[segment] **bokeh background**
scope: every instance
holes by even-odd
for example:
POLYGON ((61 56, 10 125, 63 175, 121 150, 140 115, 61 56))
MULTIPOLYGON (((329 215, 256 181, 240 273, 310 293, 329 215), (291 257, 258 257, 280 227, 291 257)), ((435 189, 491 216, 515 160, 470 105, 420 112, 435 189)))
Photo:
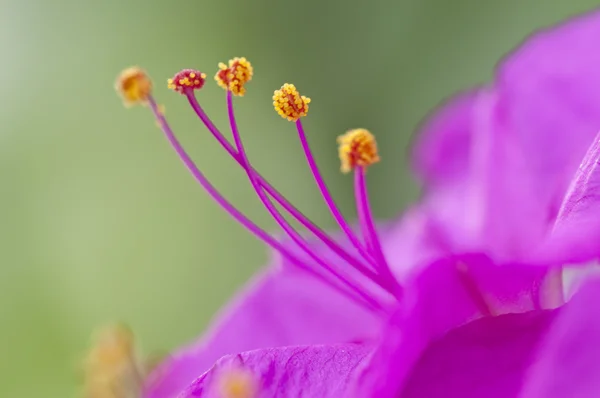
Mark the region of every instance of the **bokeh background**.
MULTIPOLYGON (((252 1, 182 0, 161 1, 123 0, 0 0, 0 212, 0 397, 76 397, 78 362, 87 347, 91 331, 108 322, 121 319, 133 327, 147 353, 165 352, 197 336, 228 297, 268 260, 266 249, 219 210, 190 177, 165 142, 145 108, 124 109, 113 91, 114 78, 123 67, 137 64, 147 69, 157 84, 156 94, 178 134, 213 182, 241 208, 266 228, 275 229, 246 183, 243 172, 224 154, 195 118, 183 98, 166 90, 165 79, 183 67, 199 68, 212 75, 218 62, 238 55, 250 58, 256 74, 245 99, 237 102, 244 140, 256 166, 318 224, 330 228, 334 226, 312 183, 292 125, 278 117, 271 107, 271 92, 288 80, 313 99, 305 126, 324 175, 346 215, 354 218, 350 179, 339 174, 335 137, 350 127, 367 127, 377 134, 383 161, 368 174, 375 215, 382 219, 395 216, 418 194, 406 164, 411 136, 426 114, 450 94, 490 78, 496 61, 532 31, 595 6, 596 0, 557 1, 537 0, 373 0, 256 0, 252 1)), ((225 125, 224 93, 210 81, 200 95, 201 102, 219 125, 225 125)))

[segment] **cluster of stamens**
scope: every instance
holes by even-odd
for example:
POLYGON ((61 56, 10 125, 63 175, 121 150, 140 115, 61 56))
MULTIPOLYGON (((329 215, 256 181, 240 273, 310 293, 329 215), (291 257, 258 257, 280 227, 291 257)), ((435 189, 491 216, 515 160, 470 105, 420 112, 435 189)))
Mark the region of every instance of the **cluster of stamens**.
POLYGON ((301 117, 306 116, 309 108, 310 98, 303 96, 301 96, 296 88, 293 84, 285 83, 280 89, 275 91, 272 98, 274 107, 276 111, 280 116, 289 121, 296 121, 301 117))
POLYGON ((348 173, 356 167, 366 167, 371 165, 380 161, 375 138, 368 130, 360 128, 348 131, 346 134, 339 136, 337 140, 339 145, 338 149, 341 166, 342 173, 348 173))
MULTIPOLYGON (((151 96, 151 83, 146 74, 138 68, 127 69, 120 77, 117 88, 127 103, 143 102, 148 104, 166 137, 186 166, 210 196, 241 224, 297 266, 314 275, 357 302, 377 312, 385 312, 387 305, 381 296, 386 293, 397 299, 401 288, 391 273, 381 251, 369 207, 363 168, 379 161, 375 139, 371 133, 363 129, 352 130, 338 139, 342 172, 347 172, 360 165, 361 171, 356 174, 355 189, 362 239, 355 233, 336 206, 318 169, 300 119, 308 114, 310 99, 301 95, 293 84, 285 84, 273 94, 273 105, 278 114, 284 118, 295 123, 299 138, 309 166, 322 196, 334 218, 354 247, 349 251, 321 230, 296 208, 260 174, 254 168, 248 159, 234 115, 233 96, 242 96, 245 92, 245 84, 252 79, 253 71, 251 64, 244 58, 234 58, 226 64, 221 63, 214 79, 226 90, 229 124, 233 138, 233 145, 216 127, 197 101, 194 91, 203 87, 206 75, 197 70, 184 69, 167 82, 169 88, 186 96, 195 113, 209 131, 229 154, 245 171, 260 200, 285 232, 307 256, 303 257, 284 246, 276 239, 242 214, 216 190, 185 151, 168 124, 162 109, 151 96), (383 291, 374 291, 373 285, 366 290, 344 267, 333 264, 312 248, 280 212, 284 211, 296 220, 341 259, 383 291), (279 208, 270 203, 271 199, 278 203, 279 208)), ((226 383, 235 391, 239 385, 244 385, 236 382, 226 383)))
POLYGON ((242 96, 246 93, 245 84, 251 80, 253 75, 253 69, 251 63, 244 57, 239 58, 237 57, 228 61, 228 65, 224 63, 218 63, 219 71, 215 74, 215 79, 219 86, 237 96, 242 96))
POLYGON ((186 90, 196 90, 201 89, 204 85, 206 77, 206 74, 201 72, 197 70, 189 69, 184 69, 176 74, 173 78, 168 79, 168 88, 178 92, 184 94, 186 90))

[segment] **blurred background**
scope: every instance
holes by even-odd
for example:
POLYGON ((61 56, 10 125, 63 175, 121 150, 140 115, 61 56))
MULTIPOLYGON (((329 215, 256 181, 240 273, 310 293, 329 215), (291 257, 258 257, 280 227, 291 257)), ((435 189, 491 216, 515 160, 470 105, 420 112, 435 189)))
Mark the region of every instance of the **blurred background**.
MULTIPOLYGON (((180 138, 212 181, 243 210, 268 229, 275 229, 246 183, 245 176, 202 128, 183 98, 165 89, 165 79, 184 67, 198 68, 213 76, 217 63, 238 55, 250 58, 256 73, 245 98, 237 102, 239 121, 250 157, 263 173, 318 224, 331 229, 334 225, 313 184, 292 125, 276 115, 271 106, 272 91, 288 80, 313 100, 304 125, 326 179, 346 215, 354 219, 351 178, 339 174, 335 137, 350 127, 367 127, 377 135, 383 161, 368 173, 375 216, 382 219, 396 216, 418 193, 406 164, 410 141, 417 125, 444 97, 489 78, 498 59, 532 31, 593 7, 595 0, 511 0, 493 1, 465 0, 310 0, 198 1, 87 0, 0 0, 0 174, 2 190, 0 197, 0 397, 76 397, 79 362, 94 329, 113 320, 123 320, 133 328, 147 353, 166 352, 196 337, 231 294, 268 260, 266 249, 210 202, 170 150, 146 108, 124 109, 112 86, 120 69, 134 64, 144 67, 156 81, 155 93, 180 138)), ((209 79, 198 98, 218 125, 225 125, 225 93, 209 79)))

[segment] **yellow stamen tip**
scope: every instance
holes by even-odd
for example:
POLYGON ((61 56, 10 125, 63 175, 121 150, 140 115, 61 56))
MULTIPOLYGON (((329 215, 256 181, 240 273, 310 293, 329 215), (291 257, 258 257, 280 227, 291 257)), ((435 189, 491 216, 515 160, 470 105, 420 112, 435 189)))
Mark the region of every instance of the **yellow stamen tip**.
POLYGON ((258 395, 258 387, 257 380, 251 372, 240 368, 233 368, 227 370, 220 374, 217 382, 218 396, 222 398, 256 398, 258 395))
POLYGON ((377 148, 377 144, 374 135, 365 129, 360 128, 348 131, 347 133, 338 137, 337 141, 339 145, 338 151, 341 164, 341 172, 348 173, 356 167, 367 167, 380 161, 377 148))
POLYGON ((123 99, 125 105, 128 106, 141 103, 145 105, 152 90, 152 83, 145 71, 138 67, 131 67, 122 71, 118 77, 115 86, 117 91, 123 99))
POLYGON ((306 116, 309 108, 310 98, 300 95, 296 87, 292 84, 285 83, 280 89, 275 91, 273 97, 272 97, 275 110, 278 114, 289 121, 296 121, 301 117, 306 116))
POLYGON ((237 57, 229 60, 228 65, 221 63, 218 64, 219 70, 215 75, 215 79, 219 86, 237 96, 242 96, 246 93, 245 84, 251 80, 253 76, 253 68, 250 62, 244 57, 239 58, 237 57))

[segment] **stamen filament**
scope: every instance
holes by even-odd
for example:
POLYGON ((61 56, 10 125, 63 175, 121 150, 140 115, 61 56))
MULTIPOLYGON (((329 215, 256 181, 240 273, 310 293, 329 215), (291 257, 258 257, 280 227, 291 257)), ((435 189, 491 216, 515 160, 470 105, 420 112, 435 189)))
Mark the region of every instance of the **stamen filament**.
MULTIPOLYGON (((260 184, 274 200, 278 202, 287 212, 339 256, 357 268, 364 268, 365 266, 354 256, 347 251, 307 218, 302 212, 295 207, 274 187, 256 170, 252 169, 253 172, 260 184)), ((240 155, 236 150, 217 128, 204 111, 198 102, 192 90, 190 90, 185 92, 187 98, 190 105, 206 127, 220 144, 239 165, 245 168, 250 167, 245 165, 240 155)), ((376 266, 375 261, 371 258, 366 258, 372 266, 376 266)))
MULTIPOLYGON (((355 169, 355 177, 354 181, 355 187, 355 193, 359 223, 361 230, 367 244, 367 248, 375 258, 379 265, 379 271, 386 276, 395 281, 395 280, 385 258, 373 219, 368 194, 368 189, 366 183, 366 175, 365 168, 358 165, 355 169)), ((396 288, 400 291, 400 285, 396 283, 396 288)))
MULTIPOLYGON (((244 148, 235 117, 231 91, 227 91, 227 104, 228 114, 232 135, 239 155, 245 167, 249 180, 261 201, 267 210, 290 238, 311 258, 322 267, 349 286, 358 292, 369 297, 365 290, 360 288, 357 284, 349 279, 348 276, 335 269, 318 255, 314 251, 302 237, 287 221, 279 212, 268 197, 264 192, 250 163, 244 148)), ((360 268, 359 270, 376 283, 381 286, 380 278, 368 268, 360 268)))
POLYGON ((307 140, 301 120, 299 118, 295 123, 297 128, 298 134, 307 162, 323 198, 333 217, 341 229, 361 255, 371 263, 377 266, 377 262, 373 263, 372 257, 365 249, 363 245, 354 233, 335 203, 323 179, 315 160, 307 140))
MULTIPOLYGON (((147 101, 161 129, 181 160, 199 183, 212 199, 228 213, 238 222, 257 237, 276 250, 298 267, 312 274, 320 280, 348 297, 357 303, 370 309, 376 312, 387 312, 380 303, 369 296, 365 296, 363 291, 357 288, 357 292, 348 291, 355 286, 348 285, 348 288, 342 286, 337 283, 316 270, 297 257, 282 244, 254 223, 227 201, 209 181, 197 167, 179 142, 167 122, 159 107, 152 96, 148 94, 147 101)), ((340 281, 345 282, 342 278, 340 281)))

